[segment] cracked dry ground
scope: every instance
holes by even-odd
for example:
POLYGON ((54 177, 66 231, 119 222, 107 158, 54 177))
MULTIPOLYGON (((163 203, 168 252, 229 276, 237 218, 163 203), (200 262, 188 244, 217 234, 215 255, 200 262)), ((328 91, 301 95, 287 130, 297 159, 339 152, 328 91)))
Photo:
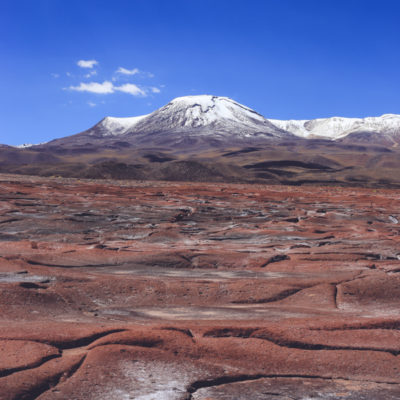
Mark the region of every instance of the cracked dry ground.
POLYGON ((382 190, 159 182, 96 182, 0 175, 0 399, 101 399, 396 399, 400 399, 400 238, 400 196, 398 191, 382 190))

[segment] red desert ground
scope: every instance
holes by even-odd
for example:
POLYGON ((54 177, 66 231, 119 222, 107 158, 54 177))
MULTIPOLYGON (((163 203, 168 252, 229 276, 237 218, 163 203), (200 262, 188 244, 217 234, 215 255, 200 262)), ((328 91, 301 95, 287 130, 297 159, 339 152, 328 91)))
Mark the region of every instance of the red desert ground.
POLYGON ((396 190, 274 186, 219 183, 214 184, 170 182, 102 181, 32 177, 2 174, 0 178, 0 310, 0 399, 283 399, 398 399, 400 395, 400 319, 398 315, 400 292, 400 229, 397 218, 400 200, 396 190))

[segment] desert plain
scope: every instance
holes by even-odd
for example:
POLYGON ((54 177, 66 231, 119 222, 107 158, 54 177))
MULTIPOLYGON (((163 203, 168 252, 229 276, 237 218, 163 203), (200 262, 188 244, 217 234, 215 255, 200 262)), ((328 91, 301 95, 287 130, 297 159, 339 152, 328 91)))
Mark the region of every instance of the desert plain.
POLYGON ((398 190, 327 187, 145 181, 87 180, 22 176, 0 174, 0 400, 105 399, 175 400, 276 399, 378 399, 400 399, 400 198, 398 190))

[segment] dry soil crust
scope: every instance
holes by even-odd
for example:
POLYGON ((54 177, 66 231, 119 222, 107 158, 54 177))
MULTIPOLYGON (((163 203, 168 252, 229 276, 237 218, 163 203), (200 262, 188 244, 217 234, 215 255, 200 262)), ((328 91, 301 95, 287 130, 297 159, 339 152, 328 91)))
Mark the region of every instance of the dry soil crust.
POLYGON ((400 196, 398 191, 382 190, 159 182, 99 182, 0 175, 0 400, 45 399, 307 399, 400 399, 400 273, 400 196))

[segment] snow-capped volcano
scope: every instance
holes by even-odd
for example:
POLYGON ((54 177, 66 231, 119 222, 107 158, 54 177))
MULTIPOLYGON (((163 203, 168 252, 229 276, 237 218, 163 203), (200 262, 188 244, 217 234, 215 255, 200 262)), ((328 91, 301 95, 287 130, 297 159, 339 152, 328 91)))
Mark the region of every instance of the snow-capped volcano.
POLYGON ((270 140, 293 137, 293 135, 277 127, 257 112, 228 98, 208 95, 178 97, 159 109, 147 115, 125 118, 106 117, 90 129, 79 134, 52 141, 50 145, 64 145, 68 146, 98 144, 105 141, 118 140, 136 146, 149 146, 186 147, 198 145, 209 147, 221 145, 239 145, 257 141, 270 140))
POLYGON ((163 107, 148 115, 132 127, 125 132, 153 132, 170 131, 199 135, 211 135, 215 137, 228 134, 233 137, 250 137, 256 135, 280 136, 284 135, 281 129, 275 126, 257 112, 226 97, 222 97, 207 95, 200 95, 196 96, 188 96, 176 98, 163 107))
POLYGON ((216 135, 229 132, 233 136, 249 137, 255 134, 264 134, 282 136, 282 130, 274 125, 257 112, 229 98, 207 95, 177 97, 166 105, 150 114, 137 117, 124 118, 106 117, 96 126, 96 131, 91 133, 104 136, 113 136, 141 132, 179 131, 201 135, 207 134, 216 135))
POLYGON ((259 129, 269 124, 264 117, 253 110, 236 102, 229 98, 206 95, 200 95, 198 96, 188 96, 176 98, 165 106, 151 114, 149 119, 156 116, 160 123, 167 124, 169 128, 201 128, 203 127, 221 125, 225 123, 245 125, 247 127, 251 127, 255 129, 259 129))
POLYGON ((195 128, 217 123, 222 120, 226 120, 233 121, 237 123, 239 122, 256 127, 265 124, 265 118, 253 110, 236 102, 230 98, 207 95, 202 95, 198 96, 188 96, 176 98, 156 113, 163 114, 168 118, 171 114, 174 117, 170 124, 195 128))

